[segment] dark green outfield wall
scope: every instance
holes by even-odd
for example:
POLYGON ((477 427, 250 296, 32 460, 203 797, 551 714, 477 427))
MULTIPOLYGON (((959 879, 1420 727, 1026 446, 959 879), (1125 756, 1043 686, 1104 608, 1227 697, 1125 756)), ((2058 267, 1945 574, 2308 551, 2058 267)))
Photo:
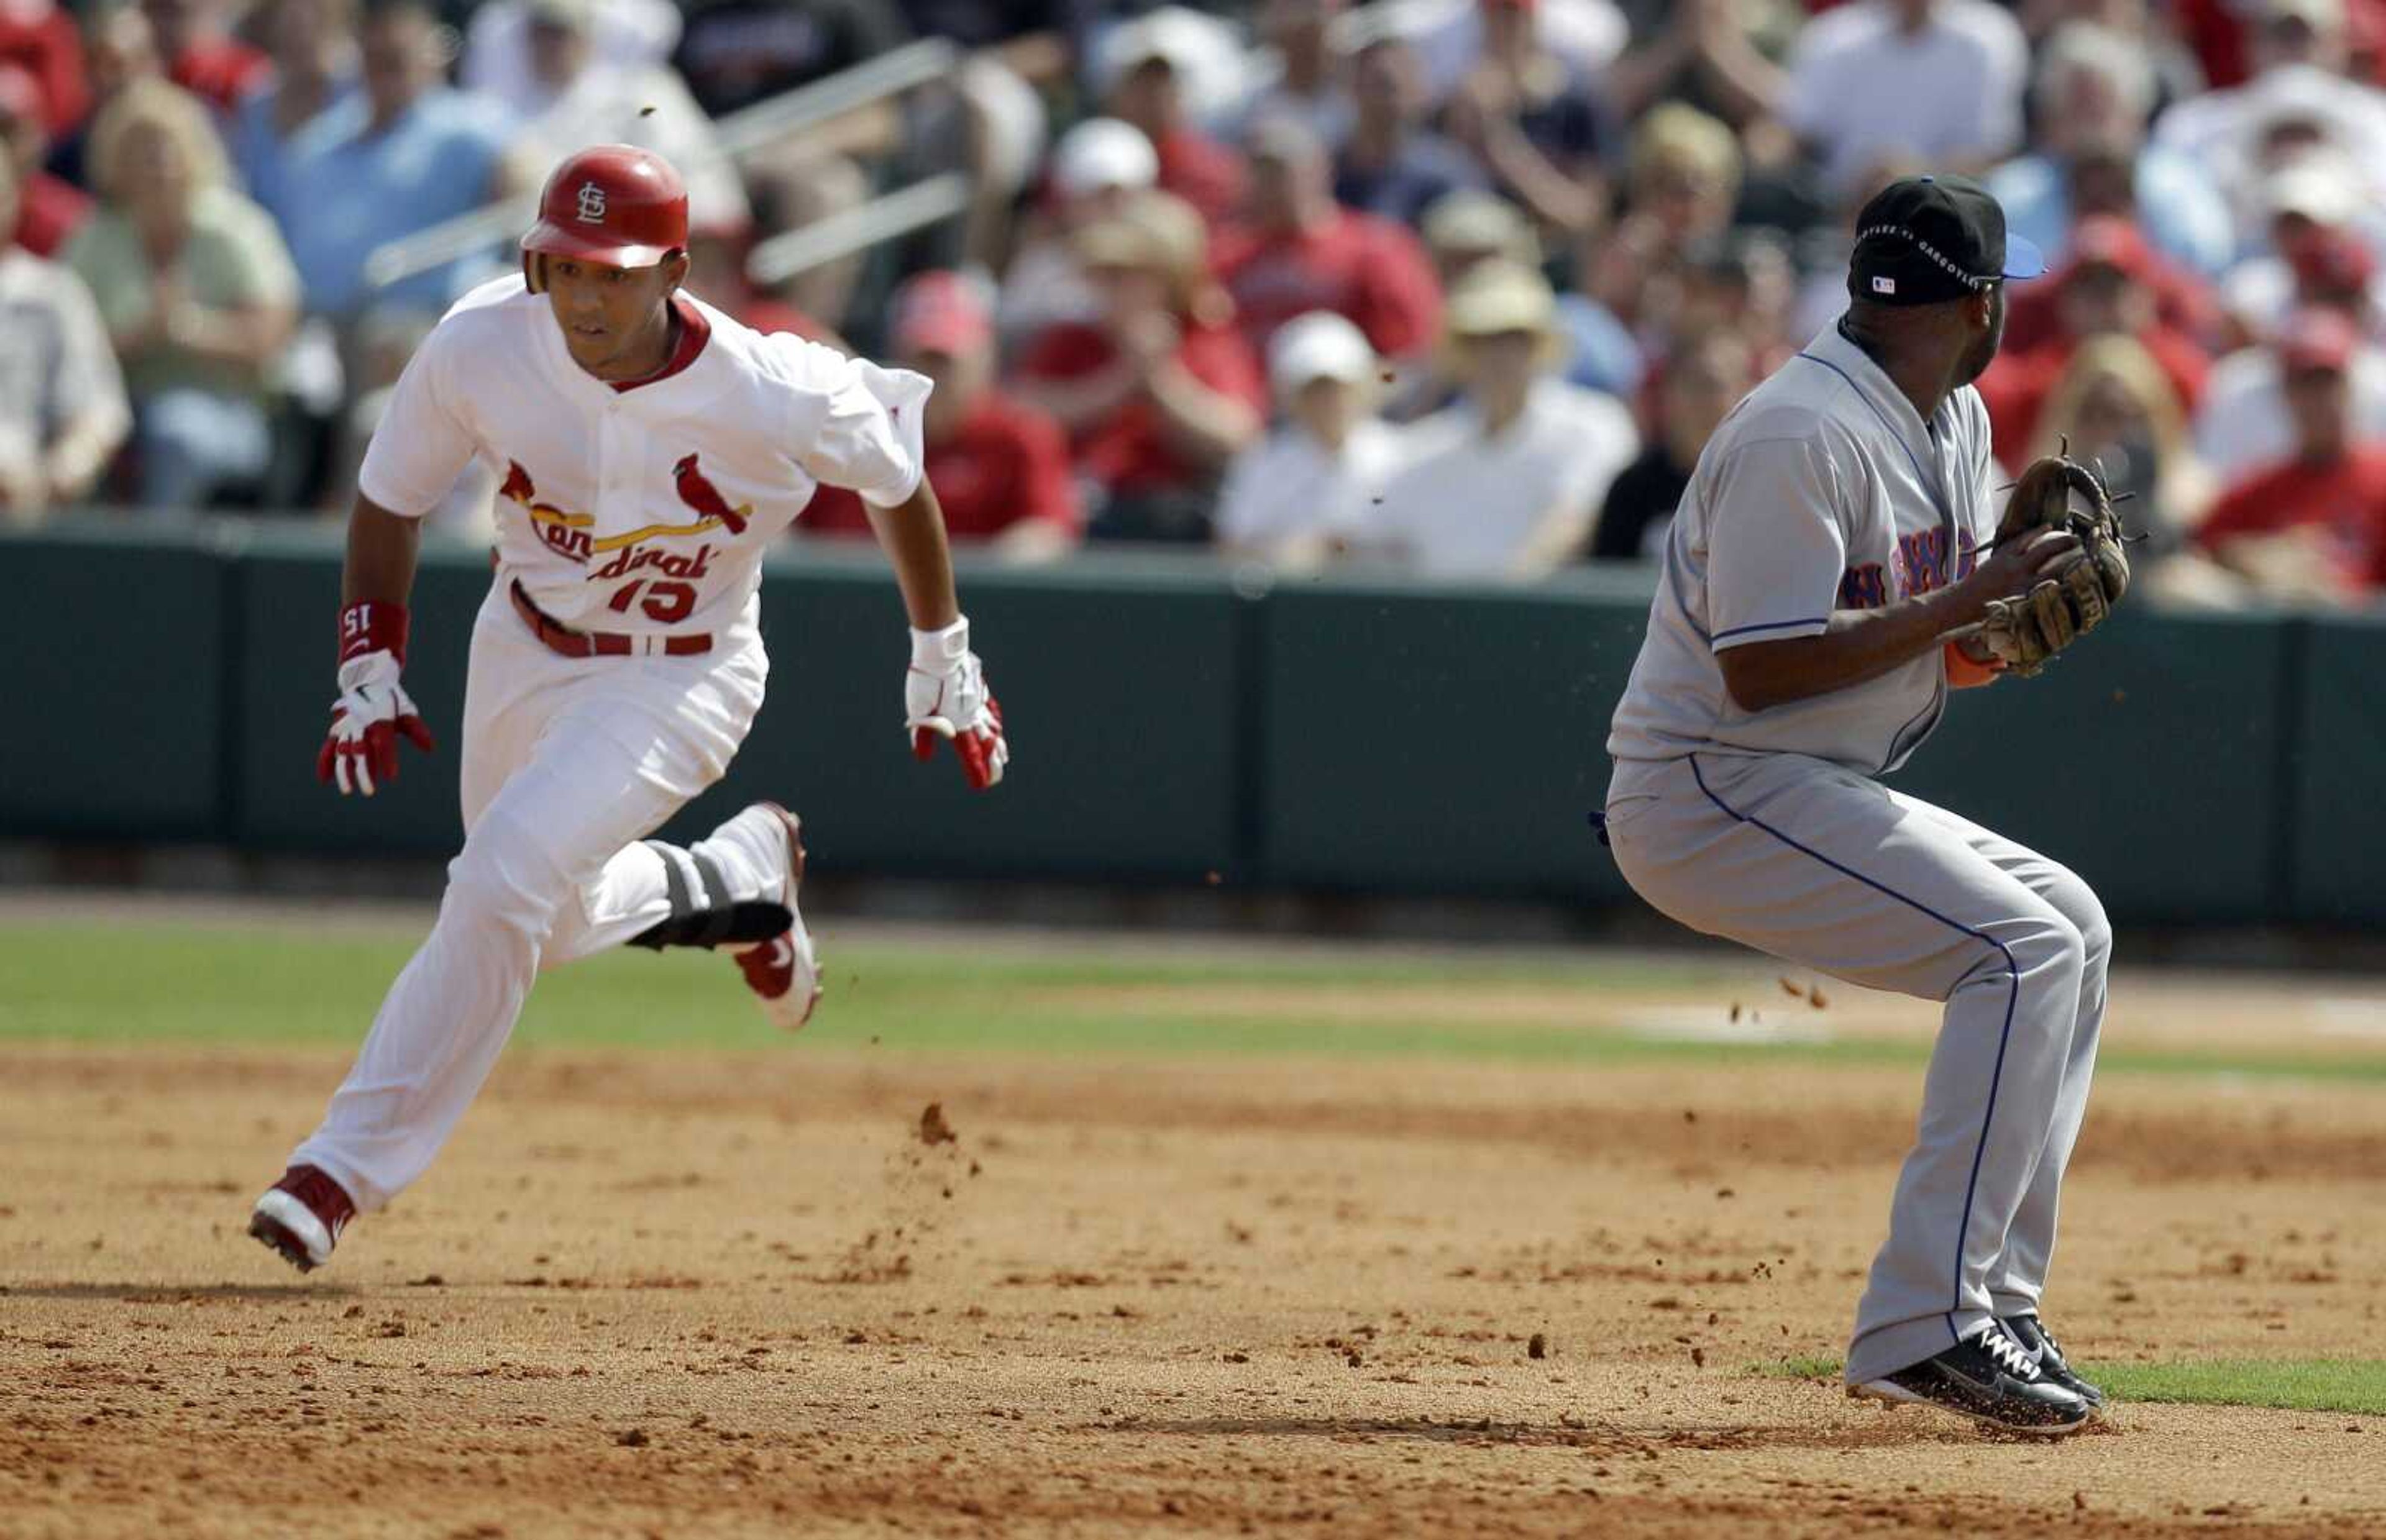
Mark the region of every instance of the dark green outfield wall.
MULTIPOLYGON (((780 559, 763 595, 774 671, 768 706, 727 779, 674 825, 696 833, 758 795, 799 806, 818 858, 847 871, 1250 884, 1328 891, 1526 896, 1607 906, 1629 897, 1585 822, 1607 779, 1600 745, 1644 624, 1646 578, 1596 573, 1533 592, 1437 590, 1334 579, 1246 591, 1209 566, 1108 557, 1047 572, 967 571, 966 602, 1016 735, 1016 778, 992 797, 970 797, 950 762, 914 766, 898 726, 905 632, 892 585, 872 556, 780 559)), ((269 851, 446 853, 458 843, 454 758, 470 626, 489 582, 485 556, 459 549, 426 557, 407 682, 444 743, 368 805, 346 803, 311 779, 327 712, 338 540, 323 531, 228 525, 179 532, 111 527, 0 537, 15 596, 0 620, 0 838, 220 841, 269 851)), ((2376 923, 2386 909, 2386 622, 2164 616, 2137 609, 2041 680, 1959 695, 1940 732, 1894 783, 2047 850, 2088 876, 2118 918, 2145 921, 2376 923)))

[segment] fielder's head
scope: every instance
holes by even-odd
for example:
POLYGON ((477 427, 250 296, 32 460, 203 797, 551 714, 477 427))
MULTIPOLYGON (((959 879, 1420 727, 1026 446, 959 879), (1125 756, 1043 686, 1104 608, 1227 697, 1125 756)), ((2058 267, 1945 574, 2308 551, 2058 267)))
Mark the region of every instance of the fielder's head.
POLYGON ((525 279, 532 292, 546 294, 573 360, 593 373, 651 344, 659 328, 668 330, 668 299, 687 275, 688 197, 680 175, 660 156, 624 144, 594 146, 565 159, 550 176, 541 194, 538 219, 521 242, 525 279))
POLYGON ((1927 175, 1894 181, 1867 202, 1859 214, 1848 282, 1853 316, 1869 330, 1898 332, 1949 351, 1959 360, 1953 373, 1956 383, 1969 383, 1987 369, 2001 341, 2005 319, 2004 282, 2042 276, 2046 265, 2035 244, 2007 233, 2002 207, 1981 185, 1965 177, 1927 175))

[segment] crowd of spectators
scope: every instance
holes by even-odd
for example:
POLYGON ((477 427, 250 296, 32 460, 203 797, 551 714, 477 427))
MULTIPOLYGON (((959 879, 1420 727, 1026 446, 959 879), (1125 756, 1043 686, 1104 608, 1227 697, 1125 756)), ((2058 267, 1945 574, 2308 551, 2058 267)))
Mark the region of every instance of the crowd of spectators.
MULTIPOLYGON (((383 269, 369 257, 541 181, 558 158, 588 143, 626 140, 665 153, 691 186, 693 290, 745 321, 881 354, 934 377, 927 452, 956 539, 1031 562, 1105 541, 1199 545, 1284 569, 1368 562, 1459 581, 1529 579, 1576 563, 1656 560, 1705 439, 1739 397, 1840 313, 1852 210, 1889 178, 1926 169, 1980 176, 2055 270, 2014 291, 2004 347, 1980 383, 2006 469, 2060 444, 2102 461, 2148 536, 2148 583, 2185 603, 2360 603, 2386 582, 2386 0, 1259 0, 1206 7, 1099 0, 0 0, 0 518, 25 522, 60 506, 338 512, 391 382, 447 302, 513 261, 504 243, 383 269), (934 83, 770 143, 722 144, 725 119, 925 36, 952 39, 966 61, 934 83), (936 227, 790 272, 757 257, 767 240, 953 168, 967 173, 969 207, 936 227)), ((860 505, 823 491, 797 538, 866 538, 860 505)), ((436 518, 467 537, 498 516, 490 481, 469 479, 436 518)))

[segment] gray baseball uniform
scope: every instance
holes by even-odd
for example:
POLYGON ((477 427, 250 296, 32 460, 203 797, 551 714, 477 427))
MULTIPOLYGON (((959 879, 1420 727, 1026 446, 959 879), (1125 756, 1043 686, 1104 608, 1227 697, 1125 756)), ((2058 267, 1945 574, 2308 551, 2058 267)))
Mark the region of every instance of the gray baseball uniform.
POLYGON ((2084 1111, 2104 1001, 2110 933, 2099 902, 2080 879, 2045 858, 1872 779, 1901 765, 1940 720, 1949 690, 1942 655, 1930 653, 1861 685, 1751 713, 1727 692, 1716 654, 1752 641, 1821 633, 1834 610, 1879 607, 1959 580, 1994 531, 1989 421, 1976 390, 1959 389, 1928 422, 1861 349, 1829 329, 1739 404, 1703 451, 1671 532, 1648 634, 1614 720, 1607 830, 1620 870, 1650 904, 1685 924, 1856 983, 1945 1001, 1945 1019, 1928 1072, 1918 1138, 1900 1174, 1890 1230, 1859 1307, 1845 1374, 1852 1384, 1877 1379, 1945 1349, 1995 1316, 2035 1310, 2053 1246, 2059 1187, 2084 1111))

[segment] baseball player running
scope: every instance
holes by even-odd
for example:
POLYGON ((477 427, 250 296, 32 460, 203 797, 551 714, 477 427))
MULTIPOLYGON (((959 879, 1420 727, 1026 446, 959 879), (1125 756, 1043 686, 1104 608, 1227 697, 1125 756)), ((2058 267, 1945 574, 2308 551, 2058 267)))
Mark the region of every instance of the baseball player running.
POLYGON ((787 335, 760 335, 685 293, 687 196, 673 168, 647 151, 609 144, 569 157, 546 182, 519 276, 487 283, 455 305, 408 365, 364 459, 349 533, 339 629, 338 701, 317 769, 344 794, 370 795, 396 772, 400 737, 428 752, 433 739, 400 683, 420 523, 476 453, 503 476, 496 574, 471 634, 459 786, 466 833, 430 937, 399 974, 322 1122, 254 1208, 249 1233, 305 1271, 326 1262, 349 1218, 384 1206, 424 1171, 483 1082, 539 970, 621 945, 726 946, 770 1019, 791 1030, 806 1022, 820 994, 820 964, 797 907, 804 858, 797 819, 773 803, 756 803, 686 848, 643 838, 722 774, 762 704, 768 663, 757 620, 760 559, 823 482, 854 488, 869 505, 912 626, 905 720, 919 757, 948 739, 973 787, 998 783, 1008 757, 1000 717, 959 610, 938 502, 922 474, 921 414, 931 382, 787 335))
POLYGON ((1997 526, 1989 422, 1973 382, 1996 354, 2005 316, 2004 282, 2042 272, 2038 252, 2005 233, 2002 209, 1978 185, 1953 176, 1895 182, 1861 213, 1846 314, 1736 407, 1702 455, 1668 542, 1646 639, 1612 725, 1614 770, 1602 820, 1618 867, 1638 894, 1681 922, 1856 983, 1945 1001, 1918 1131, 1857 1316, 1844 1373, 1852 1395, 1939 1406, 2009 1428, 2055 1434, 2080 1427, 2103 1396, 2075 1374, 2040 1318, 2064 1171, 2081 1124, 2105 1001, 2111 934, 2096 895, 2065 867, 1959 817, 1882 786, 1939 722, 1950 690, 2028 671, 2098 620, 2127 582, 2115 524, 2080 516, 2079 500, 2103 501, 2095 479, 2063 459, 2035 467, 1997 526))

